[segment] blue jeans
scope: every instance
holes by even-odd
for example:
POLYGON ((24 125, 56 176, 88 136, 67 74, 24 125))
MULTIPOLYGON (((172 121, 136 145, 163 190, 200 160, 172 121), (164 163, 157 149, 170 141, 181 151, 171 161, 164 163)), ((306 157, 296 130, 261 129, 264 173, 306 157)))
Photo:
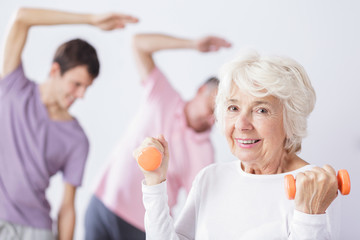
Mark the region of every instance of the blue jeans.
POLYGON ((91 200, 86 212, 85 219, 85 239, 88 240, 145 240, 145 232, 140 230, 126 222, 108 209, 96 196, 92 196, 91 200))

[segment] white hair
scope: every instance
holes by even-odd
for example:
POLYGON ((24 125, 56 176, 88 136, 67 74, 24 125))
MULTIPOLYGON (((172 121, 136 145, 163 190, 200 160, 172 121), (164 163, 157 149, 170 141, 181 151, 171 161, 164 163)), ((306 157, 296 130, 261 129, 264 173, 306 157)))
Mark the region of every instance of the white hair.
POLYGON ((221 69, 219 75, 220 82, 216 102, 215 115, 218 123, 224 132, 225 125, 224 116, 226 109, 225 103, 230 96, 231 89, 234 85, 254 96, 259 97, 264 97, 270 95, 279 99, 283 105, 283 119, 286 136, 284 147, 288 152, 293 153, 300 151, 302 139, 306 136, 307 122, 307 118, 314 108, 316 97, 315 93, 307 74, 302 66, 292 59, 286 57, 274 56, 261 56, 255 51, 251 51, 225 64, 221 69))

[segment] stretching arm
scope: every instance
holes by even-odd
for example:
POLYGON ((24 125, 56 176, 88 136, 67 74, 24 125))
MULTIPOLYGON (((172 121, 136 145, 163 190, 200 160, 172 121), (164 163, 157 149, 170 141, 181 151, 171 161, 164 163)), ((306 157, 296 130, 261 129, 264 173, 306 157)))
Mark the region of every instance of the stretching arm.
POLYGON ((61 11, 41 9, 20 8, 15 15, 6 38, 4 48, 2 52, 3 60, 1 68, 2 76, 5 76, 15 70, 21 61, 21 56, 26 42, 29 29, 33 26, 42 25, 74 24, 87 24, 99 27, 100 29, 107 30, 111 30, 119 28, 124 28, 127 23, 134 23, 138 21, 138 19, 131 16, 116 13, 98 14, 82 14, 65 12, 61 11))
POLYGON ((193 49, 202 52, 206 52, 217 51, 223 47, 229 47, 232 45, 224 39, 218 37, 210 36, 198 39, 190 39, 178 38, 166 35, 160 34, 139 34, 134 36, 133 41, 133 48, 136 62, 142 81, 148 76, 155 67, 155 63, 153 57, 153 53, 161 50, 172 49, 193 49))

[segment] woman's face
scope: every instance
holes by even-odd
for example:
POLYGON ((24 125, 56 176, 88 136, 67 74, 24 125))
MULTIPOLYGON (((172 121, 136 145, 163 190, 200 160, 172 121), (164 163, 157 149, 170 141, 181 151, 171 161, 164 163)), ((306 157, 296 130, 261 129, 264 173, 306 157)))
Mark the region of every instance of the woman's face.
POLYGON ((229 98, 224 105, 225 109, 225 135, 232 153, 245 164, 257 166, 266 166, 274 161, 279 161, 284 151, 284 141, 286 136, 283 124, 283 108, 281 102, 276 98, 272 96, 262 97, 255 97, 241 90, 234 84, 229 98))

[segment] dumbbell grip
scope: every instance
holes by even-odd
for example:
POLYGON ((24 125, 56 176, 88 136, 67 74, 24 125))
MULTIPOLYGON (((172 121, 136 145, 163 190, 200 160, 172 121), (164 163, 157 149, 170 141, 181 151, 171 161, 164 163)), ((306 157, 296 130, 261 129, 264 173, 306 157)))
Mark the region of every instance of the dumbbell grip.
MULTIPOLYGON (((340 191, 342 195, 349 195, 351 186, 350 182, 350 178, 348 173, 346 169, 342 169, 340 170, 339 170, 337 175, 338 183, 338 188, 340 191)), ((293 175, 290 174, 285 176, 285 189, 287 197, 291 200, 295 198, 296 190, 296 181, 293 176, 293 175)))
POLYGON ((153 147, 145 147, 140 153, 137 160, 138 160, 139 165, 145 170, 148 171, 153 171, 157 169, 161 164, 162 160, 162 155, 160 151, 157 148, 153 147))

